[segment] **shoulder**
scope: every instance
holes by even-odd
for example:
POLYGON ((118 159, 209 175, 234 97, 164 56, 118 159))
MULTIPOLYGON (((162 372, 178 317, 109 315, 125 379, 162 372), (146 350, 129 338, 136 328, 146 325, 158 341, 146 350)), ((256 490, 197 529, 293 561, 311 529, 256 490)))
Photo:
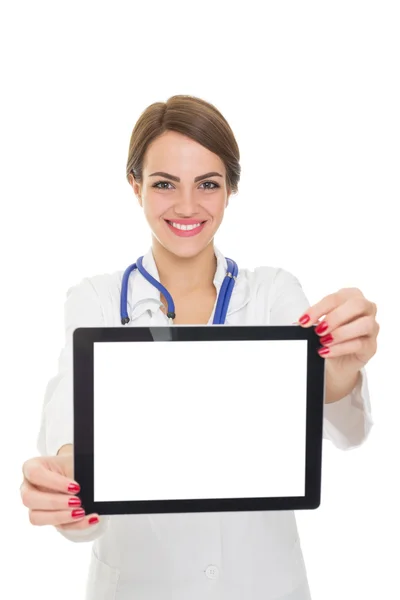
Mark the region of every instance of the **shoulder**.
POLYGON ((270 265, 271 266, 260 266, 253 269, 240 269, 237 281, 238 289, 243 291, 242 296, 248 299, 254 322, 270 324, 289 324, 295 322, 300 315, 308 307, 308 302, 298 278, 290 271, 282 267, 270 265))
POLYGON ((65 302, 65 317, 67 322, 85 322, 87 326, 103 324, 113 324, 115 320, 115 315, 119 315, 119 305, 123 271, 114 271, 114 272, 95 274, 82 278, 71 285, 67 288, 65 302))
POLYGON ((74 295, 85 295, 95 297, 101 300, 110 294, 118 293, 121 288, 122 279, 123 275, 123 271, 114 271, 114 272, 95 274, 83 278, 73 283, 67 289, 67 297, 74 295))
POLYGON ((242 281, 247 282, 251 289, 253 290, 262 288, 265 292, 269 293, 280 290, 283 288, 290 288, 294 286, 301 286, 299 279, 290 271, 282 267, 270 265, 271 266, 259 266, 252 269, 244 268, 239 270, 238 280, 242 278, 242 281))

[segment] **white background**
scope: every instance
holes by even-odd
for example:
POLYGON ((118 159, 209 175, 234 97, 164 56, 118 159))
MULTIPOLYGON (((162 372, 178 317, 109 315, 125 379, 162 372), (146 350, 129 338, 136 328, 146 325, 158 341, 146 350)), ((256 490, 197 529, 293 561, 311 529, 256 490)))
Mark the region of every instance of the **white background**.
POLYGON ((1 444, 2 586, 11 583, 7 598, 82 599, 91 547, 70 543, 49 528, 32 527, 19 497, 22 462, 34 455, 45 385, 54 374, 64 337, 63 305, 67 288, 87 276, 125 268, 148 248, 150 240, 140 209, 124 174, 131 131, 142 110, 152 103, 180 93, 197 95, 215 104, 230 122, 241 149, 242 176, 239 194, 232 199, 217 241, 219 248, 245 268, 271 264, 288 269, 300 279, 311 304, 342 287, 355 286, 378 305, 379 351, 367 367, 375 425, 366 444, 351 452, 341 451, 324 442, 322 506, 316 511, 296 512, 313 600, 392 598, 399 592, 399 385, 399 253, 398 217, 400 182, 399 2, 357 0, 224 3, 210 2, 50 2, 14 2, 3 8, 0 21, 1 81, 1 307, 2 311, 1 444))
POLYGON ((94 344, 94 500, 98 502, 147 500, 305 496, 305 467, 307 400, 307 340, 232 340, 227 341, 157 342, 99 342, 94 344), (202 371, 203 377, 193 377, 193 364, 202 371), (179 365, 179 371, 171 377, 171 365, 179 365), (138 393, 138 372, 144 391, 138 393), (129 477, 121 479, 121 472, 129 473, 129 477), (219 467, 210 471, 209 464, 215 464, 219 467), (153 377, 155 363, 157 367, 157 377, 153 377), (135 364, 136 377, 131 370, 135 364))

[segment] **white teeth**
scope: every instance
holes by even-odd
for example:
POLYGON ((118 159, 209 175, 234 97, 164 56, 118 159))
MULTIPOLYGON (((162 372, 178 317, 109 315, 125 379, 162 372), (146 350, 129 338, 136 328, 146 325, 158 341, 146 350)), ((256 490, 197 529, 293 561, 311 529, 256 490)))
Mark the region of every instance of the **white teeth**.
POLYGON ((170 222, 171 225, 176 228, 181 230, 185 230, 187 231, 192 230, 200 226, 201 224, 202 223, 198 223, 191 225, 186 225, 173 222, 170 222))

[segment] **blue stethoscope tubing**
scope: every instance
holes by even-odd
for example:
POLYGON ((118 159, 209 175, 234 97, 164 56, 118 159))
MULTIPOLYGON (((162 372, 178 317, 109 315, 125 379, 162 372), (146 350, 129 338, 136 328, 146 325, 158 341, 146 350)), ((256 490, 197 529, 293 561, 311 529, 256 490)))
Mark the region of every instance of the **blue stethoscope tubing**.
MULTIPOLYGON (((145 279, 160 291, 164 296, 167 301, 168 307, 167 317, 172 321, 175 317, 175 307, 172 297, 168 291, 161 283, 151 276, 142 264, 143 256, 133 264, 128 267, 123 274, 121 291, 120 306, 121 323, 124 325, 130 322, 127 310, 128 282, 131 272, 136 269, 140 272, 145 279)), ((232 293, 238 273, 238 266, 232 259, 226 258, 227 264, 227 271, 219 292, 218 298, 213 320, 214 325, 224 324, 232 293)))

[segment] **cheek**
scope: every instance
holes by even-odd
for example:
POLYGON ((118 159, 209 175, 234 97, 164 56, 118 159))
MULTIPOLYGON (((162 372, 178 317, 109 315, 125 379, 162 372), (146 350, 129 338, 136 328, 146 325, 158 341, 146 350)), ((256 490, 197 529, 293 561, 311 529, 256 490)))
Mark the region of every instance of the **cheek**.
POLYGON ((222 220, 225 210, 226 206, 225 205, 225 198, 219 198, 217 202, 214 204, 210 212, 211 212, 214 217, 218 220, 222 220))
POLYGON ((155 195, 155 196, 148 198, 143 202, 143 209, 145 214, 148 219, 157 219, 167 211, 169 204, 167 200, 159 196, 155 195))

